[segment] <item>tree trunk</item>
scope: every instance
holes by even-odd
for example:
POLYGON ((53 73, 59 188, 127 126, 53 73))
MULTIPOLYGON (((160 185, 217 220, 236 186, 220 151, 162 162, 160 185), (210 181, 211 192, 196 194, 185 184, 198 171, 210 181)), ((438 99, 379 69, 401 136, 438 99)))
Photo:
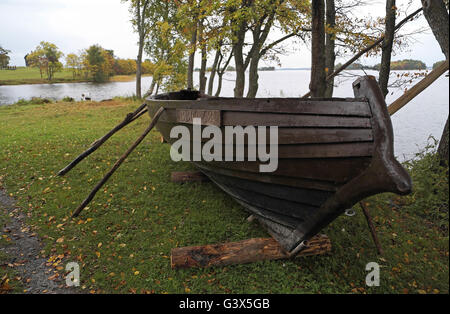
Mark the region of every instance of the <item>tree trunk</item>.
POLYGON ((312 97, 324 97, 325 93, 326 85, 325 58, 324 52, 325 44, 325 38, 324 19, 325 11, 324 0, 313 0, 312 3, 312 57, 311 76, 310 89, 312 97))
POLYGON ((245 68, 243 54, 243 38, 241 42, 241 39, 233 48, 235 63, 236 79, 234 91, 234 97, 243 97, 245 85, 245 68))
MULTIPOLYGON (((443 0, 422 0, 424 15, 427 21, 447 60, 449 59, 449 15, 443 0)), ((442 163, 446 162, 448 165, 449 159, 449 155, 448 144, 449 138, 448 117, 443 132, 438 149, 438 153, 442 163)))
POLYGON ((139 34, 139 46, 137 59, 136 64, 136 96, 139 100, 141 97, 141 85, 142 67, 142 63, 143 49, 144 41, 143 34, 139 34))
MULTIPOLYGON (((336 17, 335 0, 326 0, 326 20, 328 31, 326 35, 325 48, 325 63, 326 73, 330 74, 334 72, 336 55, 335 52, 335 34, 331 31, 335 29, 336 21, 336 17)), ((327 82, 325 93, 325 97, 330 98, 333 96, 334 84, 334 77, 327 82)))
POLYGON ((422 0, 423 5, 423 9, 424 15, 428 23, 446 58, 449 59, 449 15, 446 8, 445 4, 443 0, 422 0))
POLYGON ((258 81, 259 77, 258 72, 258 66, 260 58, 259 57, 259 49, 257 52, 253 53, 253 55, 251 58, 249 72, 249 89, 246 97, 249 98, 255 98, 258 90, 258 81))
POLYGON ((207 59, 207 55, 206 48, 204 47, 202 47, 201 51, 201 55, 202 59, 201 62, 201 67, 199 73, 199 79, 200 85, 199 90, 201 93, 205 93, 207 80, 206 73, 207 59))
POLYGON ((390 67, 392 51, 393 44, 395 32, 396 6, 395 0, 386 0, 385 34, 382 46, 382 55, 380 67, 379 78, 379 85, 385 99, 388 93, 388 85, 390 73, 390 67))
POLYGON ((208 85, 208 91, 207 93, 208 95, 212 95, 213 91, 215 75, 216 75, 216 70, 220 57, 220 47, 219 47, 216 52, 210 75, 208 85))
POLYGON ((148 97, 152 95, 156 84, 156 81, 154 77, 153 76, 151 84, 148 91, 145 93, 144 98, 148 97))
POLYGON ((203 24, 204 20, 201 20, 199 26, 199 43, 201 46, 201 65, 199 73, 199 89, 200 93, 205 93, 207 80, 205 73, 206 73, 207 59, 206 43, 204 43, 203 31, 204 27, 203 24))
POLYGON ((222 86, 223 77, 223 73, 218 73, 218 85, 215 95, 217 97, 219 97, 221 92, 222 86))
POLYGON ((449 158, 449 119, 448 117, 439 143, 438 149, 438 153, 440 157, 442 166, 446 163, 448 166, 449 158))
POLYGON ((190 52, 188 62, 187 85, 187 89, 193 89, 194 87, 193 79, 194 67, 194 62, 195 54, 197 39, 197 25, 195 22, 194 28, 192 32, 192 35, 190 43, 191 54, 190 52))
MULTIPOLYGON (((243 241, 197 246, 173 248, 171 252, 171 268, 178 268, 222 266, 248 263, 267 260, 275 260, 291 258, 276 241, 272 238, 251 238, 243 241)), ((308 247, 299 252, 297 257, 319 255, 325 254, 331 251, 331 240, 325 235, 321 234, 314 237, 308 241, 308 247)))

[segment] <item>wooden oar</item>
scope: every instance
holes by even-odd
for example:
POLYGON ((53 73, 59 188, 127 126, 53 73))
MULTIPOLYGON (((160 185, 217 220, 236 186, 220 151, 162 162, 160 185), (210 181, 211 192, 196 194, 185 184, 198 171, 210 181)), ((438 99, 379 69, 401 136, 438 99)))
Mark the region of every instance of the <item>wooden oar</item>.
POLYGON ((143 108, 147 105, 143 104, 132 113, 128 113, 124 120, 116 126, 101 138, 92 143, 90 147, 85 151, 77 157, 69 164, 64 168, 58 172, 58 176, 63 176, 85 158, 95 151, 113 135, 118 131, 144 114, 148 110, 143 108))
POLYGON ((93 189, 88 196, 72 214, 72 218, 77 217, 80 213, 90 202, 98 191, 111 176, 120 166, 123 162, 133 150, 137 147, 153 128, 156 124, 160 116, 164 112, 164 107, 161 107, 156 113, 152 120, 147 128, 140 136, 117 161, 111 169, 103 178, 93 189))

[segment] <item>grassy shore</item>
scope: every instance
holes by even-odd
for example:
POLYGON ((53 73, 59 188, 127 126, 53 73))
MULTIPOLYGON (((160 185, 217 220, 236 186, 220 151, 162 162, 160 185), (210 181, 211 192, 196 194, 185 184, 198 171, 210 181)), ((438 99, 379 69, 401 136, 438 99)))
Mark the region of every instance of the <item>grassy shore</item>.
MULTIPOLYGON (((114 175, 79 218, 70 219, 70 214, 118 158, 146 127, 149 117, 143 117, 114 136, 102 147, 64 177, 55 177, 56 173, 95 140, 104 134, 138 106, 137 102, 116 100, 108 102, 58 103, 0 107, 0 187, 5 188, 29 217, 29 225, 42 237, 45 246, 42 252, 61 272, 65 262, 78 261, 81 268, 81 291, 95 293, 449 293, 448 173, 429 166, 434 163, 432 155, 424 155, 422 161, 410 164, 416 191, 412 196, 400 198, 387 193, 367 200, 385 253, 384 258, 377 255, 362 212, 357 208, 355 217, 341 216, 323 231, 330 237, 333 247, 330 255, 278 261, 267 261, 250 264, 202 269, 172 270, 170 266, 170 251, 173 247, 235 241, 268 235, 255 222, 251 223, 246 220, 247 215, 237 203, 211 183, 176 184, 170 182, 170 172, 192 169, 188 163, 174 163, 169 156, 169 146, 160 142, 159 134, 154 130, 114 175), (365 286, 366 266, 371 261, 381 265, 380 287, 365 286)), ((6 266, 0 266, 0 279, 6 271, 6 266)))
MULTIPOLYGON (((56 72, 52 81, 50 82, 46 79, 44 73, 44 78, 41 78, 39 70, 36 68, 19 67, 15 70, 0 70, 0 85, 11 85, 34 84, 62 83, 90 82, 92 79, 85 79, 77 77, 74 78, 71 69, 64 69, 60 72, 56 72)), ((118 82, 135 81, 135 75, 117 75, 111 77, 110 81, 114 82, 118 82)))

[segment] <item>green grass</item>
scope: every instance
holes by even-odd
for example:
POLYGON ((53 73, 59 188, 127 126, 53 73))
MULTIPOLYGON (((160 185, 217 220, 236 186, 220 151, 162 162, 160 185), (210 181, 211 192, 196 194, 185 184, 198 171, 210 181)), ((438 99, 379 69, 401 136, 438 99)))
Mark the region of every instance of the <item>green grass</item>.
MULTIPOLYGON (((9 85, 32 84, 42 84, 49 83, 46 77, 45 72, 42 79, 40 75, 39 69, 35 68, 25 67, 19 67, 15 70, 0 70, 0 85, 9 85)), ((78 78, 73 79, 73 75, 71 69, 62 69, 62 71, 55 73, 51 83, 76 82, 89 81, 78 78)))
MULTIPOLYGON (((367 200, 386 255, 382 259, 377 255, 363 215, 359 209, 354 217, 341 216, 323 231, 330 237, 333 247, 330 255, 278 261, 267 261, 250 264, 202 269, 172 270, 170 266, 170 250, 175 247, 242 240, 253 237, 268 236, 256 223, 246 222, 247 215, 240 206, 211 183, 181 185, 170 182, 170 172, 192 169, 188 163, 176 163, 170 160, 168 145, 160 143, 159 134, 154 130, 130 156, 77 219, 70 220, 70 213, 80 203, 95 184, 145 128, 149 119, 145 116, 121 131, 64 177, 55 177, 56 173, 95 140, 103 135, 137 107, 138 103, 117 100, 106 103, 57 103, 38 105, 0 107, 0 175, 3 186, 15 197, 18 203, 30 217, 30 221, 44 241, 46 255, 50 258, 64 253, 64 262, 79 261, 81 268, 82 290, 100 293, 369 293, 449 293, 448 231, 439 223, 424 214, 434 202, 424 202, 416 209, 414 196, 402 199, 387 193, 367 200), (366 264, 373 261, 381 265, 381 284, 378 288, 365 286, 366 264)), ((448 172, 444 176, 448 190, 448 172)), ((448 195, 441 202, 446 202, 448 211, 448 195)), ((415 181, 422 178, 414 176, 415 181)))
MULTIPOLYGON (((90 79, 86 79, 78 77, 73 78, 72 70, 64 68, 60 72, 56 72, 51 82, 47 80, 45 73, 43 73, 43 78, 40 77, 39 69, 35 68, 25 67, 17 67, 17 70, 0 70, 0 85, 10 85, 33 84, 60 83, 86 82, 93 81, 90 79)), ((117 75, 111 77, 109 81, 117 82, 121 82, 134 81, 136 77, 135 75, 117 75)), ((144 77, 149 75, 143 75, 144 77)))

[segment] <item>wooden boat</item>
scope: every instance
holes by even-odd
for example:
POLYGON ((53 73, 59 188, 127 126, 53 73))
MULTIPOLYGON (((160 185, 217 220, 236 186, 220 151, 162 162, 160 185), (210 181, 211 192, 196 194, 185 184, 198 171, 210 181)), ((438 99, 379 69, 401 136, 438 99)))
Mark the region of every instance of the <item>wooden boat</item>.
POLYGON ((278 169, 271 173, 259 172, 259 161, 193 161, 198 168, 222 189, 258 218, 271 234, 288 253, 295 254, 305 247, 305 242, 356 203, 364 198, 381 192, 410 193, 412 184, 409 175, 394 157, 392 126, 383 96, 374 77, 366 75, 353 83, 355 98, 310 99, 290 98, 274 98, 246 99, 211 97, 202 95, 195 91, 184 91, 160 95, 146 101, 149 113, 152 117, 160 107, 166 108, 156 125, 166 142, 173 143, 176 139, 169 138, 173 126, 182 125, 192 128, 192 117, 206 118, 205 125, 215 125, 223 128, 229 125, 278 126, 278 169))

